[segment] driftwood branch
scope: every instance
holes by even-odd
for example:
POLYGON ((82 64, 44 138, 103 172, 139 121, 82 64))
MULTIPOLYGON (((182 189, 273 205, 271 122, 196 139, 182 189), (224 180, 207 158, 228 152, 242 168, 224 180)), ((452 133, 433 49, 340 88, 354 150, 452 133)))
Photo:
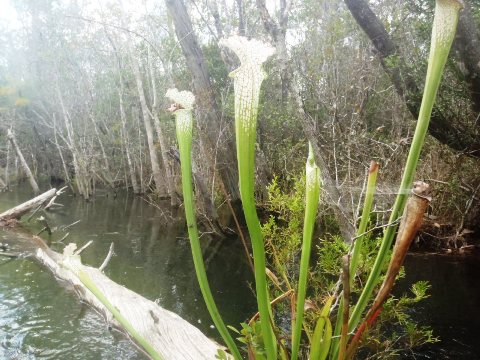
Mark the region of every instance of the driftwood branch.
POLYGON ((31 210, 49 202, 52 198, 56 196, 57 190, 54 188, 26 202, 15 207, 0 214, 0 221, 5 221, 13 219, 17 219, 19 218, 31 210))
POLYGON ((99 266, 99 271, 102 272, 104 271, 114 253, 114 243, 112 242, 111 244, 107 255, 100 267, 99 266))
POLYGON ((67 187, 68 186, 66 186, 57 191, 57 192, 54 197, 52 197, 48 203, 44 208, 46 210, 50 209, 53 206, 62 206, 64 205, 55 203, 56 198, 64 192, 67 187))
POLYGON ((68 237, 70 233, 66 233, 61 239, 55 242, 56 243, 61 243, 68 237))
POLYGON ((87 248, 93 243, 93 240, 91 240, 89 241, 79 249, 76 251, 75 251, 73 255, 80 255, 81 253, 82 252, 87 248))

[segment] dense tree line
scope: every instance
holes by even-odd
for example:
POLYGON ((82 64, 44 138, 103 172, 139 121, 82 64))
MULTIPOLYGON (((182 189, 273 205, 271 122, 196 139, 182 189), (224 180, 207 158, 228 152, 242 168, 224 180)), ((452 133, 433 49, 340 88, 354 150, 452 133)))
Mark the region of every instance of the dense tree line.
MULTIPOLYGON (((171 116, 166 110, 169 105, 164 95, 168 88, 190 89, 196 96, 196 122, 194 152, 194 179, 201 212, 215 221, 219 204, 239 200, 233 131, 233 87, 227 73, 235 67, 235 56, 218 46, 219 39, 235 34, 264 39, 276 47, 276 58, 267 65, 269 76, 263 88, 258 134, 257 180, 259 200, 263 198, 266 185, 277 175, 287 185, 298 173, 306 158, 307 139, 312 143, 328 198, 328 204, 339 220, 341 233, 352 234, 359 197, 370 160, 378 160, 382 170, 382 191, 388 201, 390 188, 395 189, 418 113, 425 74, 434 1, 350 0, 267 1, 263 0, 188 0, 142 1, 137 6, 123 7, 121 2, 38 0, 17 0, 12 3, 18 15, 18 25, 2 24, 0 39, 0 152, 1 178, 4 186, 22 177, 21 160, 7 137, 8 129, 13 133, 34 178, 63 179, 78 193, 87 199, 95 195, 95 187, 128 188, 137 194, 153 193, 159 198, 168 198, 173 206, 179 203, 179 166, 171 116)), ((479 121, 480 101, 480 4, 478 0, 467 0, 432 120, 429 138, 419 176, 436 183, 438 191, 434 216, 445 214, 467 226, 479 211, 479 179, 477 170, 480 153, 479 121)))

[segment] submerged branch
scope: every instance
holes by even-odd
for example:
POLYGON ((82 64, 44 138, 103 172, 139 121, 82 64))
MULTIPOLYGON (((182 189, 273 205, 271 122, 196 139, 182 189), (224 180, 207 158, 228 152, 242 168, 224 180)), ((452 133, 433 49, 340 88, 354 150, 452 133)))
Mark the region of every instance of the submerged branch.
POLYGON ((103 262, 99 268, 99 271, 103 272, 106 267, 108 264, 110 260, 114 253, 114 243, 112 242, 109 248, 108 254, 107 255, 103 262))

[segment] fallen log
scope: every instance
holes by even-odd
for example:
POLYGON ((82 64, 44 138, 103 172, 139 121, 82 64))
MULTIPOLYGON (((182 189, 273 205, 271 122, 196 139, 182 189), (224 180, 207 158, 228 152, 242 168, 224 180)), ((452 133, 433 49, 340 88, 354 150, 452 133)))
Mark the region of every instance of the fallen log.
MULTIPOLYGON (((40 237, 25 233, 18 229, 4 228, 3 239, 7 239, 11 243, 22 244, 22 248, 28 248, 28 254, 42 264, 54 274, 58 281, 74 291, 80 299, 98 311, 111 326, 121 331, 128 337, 152 359, 173 360, 183 359, 190 360, 215 359, 219 349, 223 349, 219 344, 208 338, 198 329, 174 313, 162 308, 155 303, 128 289, 116 283, 103 274, 102 270, 81 264, 80 251, 76 251, 76 245, 72 243, 66 246, 62 254, 52 250, 47 245, 40 237)), ((37 197, 0 215, 0 220, 8 214, 18 214, 14 209, 25 207, 36 208, 25 204, 33 202, 37 197)), ((43 204, 56 195, 56 189, 48 191, 39 204, 43 204)))
POLYGON ((28 201, 23 203, 0 214, 0 221, 7 221, 13 219, 17 219, 19 218, 31 210, 47 203, 52 199, 61 194, 62 189, 58 191, 54 188, 28 201))

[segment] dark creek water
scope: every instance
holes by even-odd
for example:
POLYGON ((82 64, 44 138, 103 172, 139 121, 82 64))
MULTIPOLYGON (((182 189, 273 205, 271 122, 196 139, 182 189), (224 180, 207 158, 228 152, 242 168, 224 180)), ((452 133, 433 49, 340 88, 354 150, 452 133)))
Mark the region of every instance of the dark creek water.
MULTIPOLYGON (((60 229, 52 235, 53 240, 61 239, 66 233, 70 233, 65 242, 75 242, 80 246, 91 240, 95 242, 82 253, 83 264, 99 266, 106 255, 111 242, 115 244, 115 254, 105 271, 111 279, 152 300, 157 300, 161 306, 178 314, 212 337, 217 336, 203 301, 195 276, 186 229, 183 220, 175 220, 162 211, 154 208, 141 199, 125 195, 116 198, 99 196, 89 203, 65 194, 56 200, 66 206, 47 215, 51 227, 68 225, 78 220, 82 221, 65 230, 60 229)), ((120 334, 110 331, 102 318, 93 311, 79 302, 75 295, 58 285, 51 273, 29 259, 12 260, 0 256, 0 359, 142 359, 146 358, 120 334)), ((216 256, 209 258, 208 273, 217 304, 227 323, 238 324, 250 316, 255 302, 247 283, 251 281, 249 270, 244 262, 243 250, 234 238, 223 242, 216 256)), ((0 194, 0 212, 33 197, 30 191, 16 191, 0 194)), ((43 227, 39 224, 30 224, 32 231, 37 232, 43 227)), ((4 234, 0 234, 0 242, 4 241, 4 234)))
MULTIPOLYGON (((115 254, 105 272, 113 280, 175 312, 198 327, 210 336, 217 336, 204 305, 195 277, 184 220, 177 220, 134 196, 120 195, 116 198, 98 195, 90 204, 65 194, 57 200, 65 207, 47 215, 52 227, 59 227, 52 237, 53 242, 70 233, 65 242, 75 242, 80 246, 91 240, 95 242, 82 253, 83 263, 99 267, 107 253, 111 242, 115 243, 115 254), (77 221, 82 220, 69 228, 64 227, 77 221)), ((0 257, 0 359, 102 359, 145 359, 144 355, 120 334, 110 331, 101 317, 89 308, 81 304, 73 294, 58 285, 51 274, 33 261, 0 257)), ((406 277, 398 286, 406 289, 413 281, 429 280, 432 284, 431 297, 417 306, 414 317, 423 325, 430 325, 442 342, 415 351, 405 358, 428 359, 469 359, 480 358, 480 343, 477 331, 480 327, 480 288, 477 284, 477 276, 480 272, 480 255, 459 257, 432 255, 411 255, 406 260, 406 277)), ((217 255, 209 258, 208 265, 209 279, 220 309, 227 323, 236 325, 250 316, 256 304, 247 283, 252 280, 239 242, 233 239, 222 242, 217 255)), ((0 194, 0 212, 33 197, 29 191, 16 189, 12 192, 0 194)), ((42 226, 33 220, 26 225, 34 232, 40 231, 42 226)), ((0 242, 5 241, 4 234, 0 234, 0 242)), ((54 249, 61 250, 61 245, 54 245, 54 249)))
POLYGON ((414 351, 409 357, 413 359, 480 359, 480 287, 478 282, 480 271, 480 253, 474 253, 465 255, 412 254, 407 257, 405 265, 406 277, 398 284, 400 288, 406 288, 409 284, 422 280, 427 280, 431 283, 430 297, 418 304, 414 310, 414 317, 421 325, 428 325, 434 330, 434 336, 439 337, 440 342, 414 351))

